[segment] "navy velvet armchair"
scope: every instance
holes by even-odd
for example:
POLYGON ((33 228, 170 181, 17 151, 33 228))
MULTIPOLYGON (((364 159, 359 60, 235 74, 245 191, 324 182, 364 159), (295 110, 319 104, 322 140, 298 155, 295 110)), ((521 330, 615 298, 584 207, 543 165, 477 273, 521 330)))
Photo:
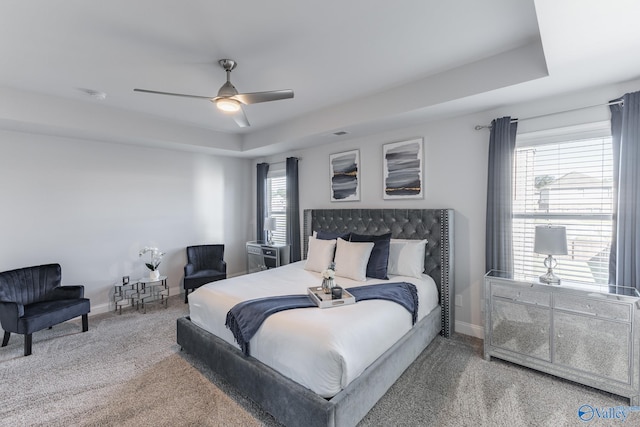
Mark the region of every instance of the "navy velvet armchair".
POLYGON ((184 277, 185 303, 187 303, 189 290, 195 289, 207 283, 224 279, 226 279, 226 263, 224 260, 224 244, 212 244, 206 245, 190 246, 186 248, 187 258, 187 263, 184 268, 184 277))
POLYGON ((24 334, 24 356, 30 355, 32 350, 32 333, 33 333, 82 315, 82 329, 85 333, 88 329, 88 314, 90 310, 90 300, 84 297, 84 286, 61 286, 61 266, 57 264, 42 265, 17 269, 0 273, 0 324, 4 332, 2 347, 7 346, 11 333, 24 334))

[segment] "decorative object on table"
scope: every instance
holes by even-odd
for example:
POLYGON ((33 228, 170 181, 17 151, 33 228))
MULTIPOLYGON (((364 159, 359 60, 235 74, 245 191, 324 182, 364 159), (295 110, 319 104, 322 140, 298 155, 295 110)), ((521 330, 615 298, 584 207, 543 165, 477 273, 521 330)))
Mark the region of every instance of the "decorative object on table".
POLYGON ((331 288, 331 291, 332 299, 341 299, 343 294, 343 289, 339 286, 335 286, 331 288))
POLYGON ((322 291, 326 294, 330 294, 331 290, 334 286, 335 268, 335 263, 331 262, 328 268, 322 272, 323 279, 322 284, 322 291))
POLYGON ((318 307, 322 309, 354 304, 356 303, 355 297, 347 290, 342 288, 342 294, 340 298, 335 299, 331 293, 327 294, 323 292, 321 287, 311 287, 306 289, 309 297, 318 307))
POLYGON ((359 156, 359 150, 351 150, 353 151, 344 152, 330 155, 331 199, 332 202, 343 201, 360 201, 359 156))
POLYGON ((560 226, 542 225, 544 226, 536 226, 535 233, 534 252, 548 256, 543 263, 547 269, 547 273, 540 276, 539 280, 543 283, 554 285, 560 285, 560 278, 554 274, 553 270, 556 266, 557 262, 552 255, 565 255, 568 253, 567 248, 566 227, 560 226))
POLYGON ((263 229, 267 232, 267 244, 272 245, 273 243, 273 232, 277 230, 277 226, 276 219, 275 217, 266 217, 265 216, 263 229))
POLYGON ((139 255, 141 258, 144 254, 149 253, 151 258, 150 262, 145 263, 146 267, 150 269, 149 279, 159 279, 160 275, 158 268, 165 253, 161 252, 158 248, 154 247, 146 247, 139 251, 139 255))
POLYGON ((423 185, 422 181, 423 173, 423 139, 417 139, 387 144, 383 145, 383 199, 398 199, 423 198, 423 185))

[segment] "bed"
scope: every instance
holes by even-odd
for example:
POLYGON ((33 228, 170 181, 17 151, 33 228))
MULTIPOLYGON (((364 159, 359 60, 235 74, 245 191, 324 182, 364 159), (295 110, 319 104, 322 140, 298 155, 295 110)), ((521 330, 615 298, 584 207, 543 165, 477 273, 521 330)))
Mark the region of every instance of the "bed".
MULTIPOLYGON (((322 375, 315 376, 333 378, 333 383, 316 385, 283 370, 283 366, 270 367, 275 360, 264 360, 274 349, 268 345, 272 338, 267 333, 261 338, 256 334, 258 345, 252 339, 252 356, 245 357, 224 329, 215 330, 203 323, 209 309, 206 300, 232 298, 225 303, 232 306, 237 296, 234 292, 247 293, 246 299, 262 296, 271 280, 270 271, 244 276, 249 282, 243 285, 240 277, 226 280, 231 284, 235 284, 229 294, 221 293, 216 288, 225 286, 224 281, 207 285, 190 295, 190 317, 177 319, 177 341, 182 348, 204 362, 219 375, 285 425, 349 426, 357 424, 438 333, 448 337, 453 330, 453 260, 452 235, 453 211, 449 209, 332 209, 327 210, 305 210, 303 228, 303 253, 308 254, 309 237, 319 230, 338 234, 350 231, 365 235, 391 234, 394 239, 427 240, 422 270, 433 284, 435 304, 428 305, 421 294, 421 312, 414 327, 408 326, 388 349, 370 349, 365 353, 375 355, 374 360, 357 360, 353 366, 342 360, 348 374, 322 375)), ((302 262, 272 271, 280 275, 282 288, 280 294, 288 294, 305 273, 302 262)), ((297 317, 303 310, 313 310, 325 316, 334 309, 332 317, 346 315, 351 307, 291 310, 285 315, 297 317)), ((287 324, 297 324, 303 320, 282 320, 280 312, 266 320, 259 334, 268 329, 268 322, 287 324)), ((352 310, 376 310, 375 305, 383 302, 363 301, 354 305, 352 310)), ((356 283, 342 278, 340 285, 347 287, 356 283)), ((390 280, 410 281, 410 278, 389 276, 390 280)), ((388 323, 395 322, 390 316, 388 323)))

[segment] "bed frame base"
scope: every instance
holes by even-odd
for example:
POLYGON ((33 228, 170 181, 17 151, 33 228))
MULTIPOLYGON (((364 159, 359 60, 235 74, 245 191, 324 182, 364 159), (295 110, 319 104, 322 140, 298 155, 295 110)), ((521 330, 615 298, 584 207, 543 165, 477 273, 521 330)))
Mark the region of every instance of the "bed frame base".
POLYGON ((454 268, 453 227, 454 211, 449 209, 308 209, 303 211, 304 217, 303 231, 304 255, 307 251, 308 237, 316 230, 340 232, 351 231, 363 234, 379 234, 392 233, 392 238, 427 239, 424 264, 424 272, 433 278, 439 291, 440 304, 342 391, 330 399, 325 399, 282 375, 253 358, 243 356, 240 350, 192 323, 188 317, 177 320, 177 342, 188 352, 203 362, 218 375, 285 425, 295 425, 333 427, 355 426, 367 413, 438 334, 448 337, 454 332, 454 268))
POLYGON ((235 347, 192 323, 188 317, 178 318, 177 323, 177 342, 183 349, 203 362, 224 380, 232 384, 240 393, 253 401, 284 425, 297 425, 331 427, 355 426, 387 391, 441 330, 441 309, 438 305, 431 313, 424 318, 401 339, 381 356, 347 387, 331 399, 324 399, 310 390, 287 378, 252 357, 246 357, 235 347))

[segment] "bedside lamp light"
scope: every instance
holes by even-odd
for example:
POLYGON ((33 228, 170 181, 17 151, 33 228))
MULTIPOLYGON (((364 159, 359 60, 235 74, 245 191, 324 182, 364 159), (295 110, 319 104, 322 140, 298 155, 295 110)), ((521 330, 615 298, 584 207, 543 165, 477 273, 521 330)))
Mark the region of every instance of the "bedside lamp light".
POLYGON ((537 253, 547 255, 544 264, 547 269, 547 273, 539 277, 541 282, 553 285, 560 285, 560 278, 553 273, 553 269, 557 265, 557 261, 553 257, 553 255, 567 255, 566 227, 562 226, 548 226, 536 226, 535 233, 534 252, 537 253))
POLYGON ((268 232, 267 233, 267 243, 271 245, 273 243, 272 239, 273 235, 273 230, 274 232, 277 228, 276 219, 275 217, 265 217, 264 221, 264 225, 263 229, 268 232))

